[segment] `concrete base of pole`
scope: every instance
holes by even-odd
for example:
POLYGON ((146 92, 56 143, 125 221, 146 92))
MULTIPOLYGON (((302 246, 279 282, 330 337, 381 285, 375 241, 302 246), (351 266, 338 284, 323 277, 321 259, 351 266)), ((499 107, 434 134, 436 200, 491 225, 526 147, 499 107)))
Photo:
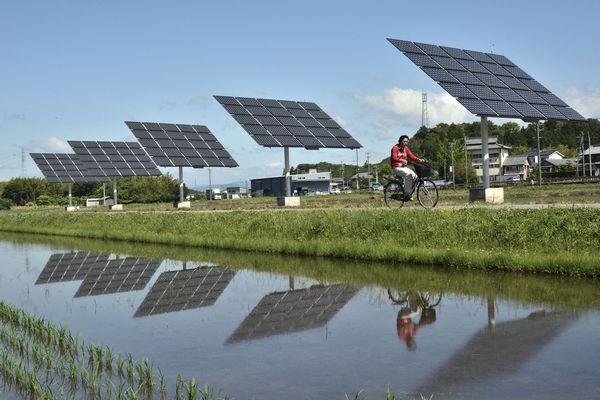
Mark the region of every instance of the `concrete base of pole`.
POLYGON ((65 211, 69 212, 73 212, 77 210, 78 209, 74 206, 66 206, 65 209, 65 211))
POLYGON ((189 201, 182 201, 177 204, 177 208, 180 209, 187 209, 191 208, 191 202, 189 201))
POLYGON ((300 198, 298 197, 289 196, 287 197, 278 197, 277 200, 277 205, 279 206, 292 207, 296 207, 300 206, 300 198))
POLYGON ((123 209, 123 205, 121 204, 116 204, 108 207, 112 211, 122 211, 123 209))
POLYGON ((483 201, 487 203, 498 204, 502 204, 504 201, 504 195, 503 188, 488 188, 486 189, 471 189, 469 193, 469 201, 472 202, 479 201, 483 201))

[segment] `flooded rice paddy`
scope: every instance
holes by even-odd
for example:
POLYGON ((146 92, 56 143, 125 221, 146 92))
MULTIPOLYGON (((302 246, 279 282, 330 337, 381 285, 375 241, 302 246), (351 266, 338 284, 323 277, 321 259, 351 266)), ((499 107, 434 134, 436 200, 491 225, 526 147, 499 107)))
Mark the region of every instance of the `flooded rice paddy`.
MULTIPOLYGON (((64 324, 87 341, 111 347, 117 353, 151 360, 172 384, 179 373, 234 399, 342 399, 362 390, 361 399, 384 399, 388 387, 402 400, 434 395, 434 399, 595 399, 600 397, 600 285, 596 281, 454 271, 314 259, 123 244, 1 234, 0 239, 0 300, 59 324, 64 324)), ((0 398, 19 398, 7 385, 0 385, 0 398)))

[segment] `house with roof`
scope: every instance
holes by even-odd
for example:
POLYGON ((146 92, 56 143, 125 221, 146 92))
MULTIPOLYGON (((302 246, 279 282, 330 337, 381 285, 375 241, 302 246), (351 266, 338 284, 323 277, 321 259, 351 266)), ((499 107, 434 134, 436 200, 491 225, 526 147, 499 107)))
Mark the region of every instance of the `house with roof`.
POLYGON ((505 159, 502 168, 502 173, 504 180, 509 181, 523 181, 528 179, 530 171, 530 166, 528 158, 526 155, 521 155, 519 156, 510 156, 505 159))
MULTIPOLYGON (((503 181, 502 173, 503 173, 502 167, 505 161, 509 156, 509 152, 513 147, 499 143, 497 137, 488 137, 489 168, 490 181, 503 181)), ((476 172, 476 173, 481 182, 483 179, 483 162, 482 141, 481 137, 471 137, 465 139, 465 145, 467 156, 476 172)))
POLYGON ((592 169, 592 176, 600 176, 600 146, 596 145, 593 145, 583 150, 583 152, 580 151, 578 155, 580 164, 582 160, 585 167, 586 171, 589 171, 590 167, 589 166, 591 161, 592 169))
MULTIPOLYGON (((545 161, 550 160, 559 160, 564 159, 564 155, 556 150, 541 150, 539 155, 541 160, 541 167, 542 173, 552 172, 554 164, 550 163, 546 163, 545 161)), ((537 150, 533 150, 526 153, 531 168, 538 166, 538 154, 537 150)))

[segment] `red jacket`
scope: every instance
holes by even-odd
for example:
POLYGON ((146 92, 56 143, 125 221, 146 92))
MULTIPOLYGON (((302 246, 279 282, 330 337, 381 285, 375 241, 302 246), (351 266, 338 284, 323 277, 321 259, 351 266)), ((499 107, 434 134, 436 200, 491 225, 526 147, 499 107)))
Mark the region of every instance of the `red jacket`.
POLYGON ((392 168, 401 167, 407 167, 407 159, 413 162, 420 160, 409 150, 408 146, 404 146, 401 150, 401 145, 397 144, 392 147, 391 151, 391 155, 390 159, 392 168))

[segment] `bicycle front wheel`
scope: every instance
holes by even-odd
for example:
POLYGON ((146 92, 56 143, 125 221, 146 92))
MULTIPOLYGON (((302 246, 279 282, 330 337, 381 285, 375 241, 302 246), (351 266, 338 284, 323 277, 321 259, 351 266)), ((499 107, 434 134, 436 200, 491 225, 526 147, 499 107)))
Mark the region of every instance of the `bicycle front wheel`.
POLYGON ((402 185, 395 181, 391 181, 385 185, 384 190, 384 200, 387 207, 392 208, 399 208, 403 206, 404 202, 404 191, 402 185))
POLYGON ((425 208, 431 208, 435 207, 438 201, 438 190, 434 182, 428 179, 424 179, 419 182, 417 188, 417 198, 420 205, 425 208))

